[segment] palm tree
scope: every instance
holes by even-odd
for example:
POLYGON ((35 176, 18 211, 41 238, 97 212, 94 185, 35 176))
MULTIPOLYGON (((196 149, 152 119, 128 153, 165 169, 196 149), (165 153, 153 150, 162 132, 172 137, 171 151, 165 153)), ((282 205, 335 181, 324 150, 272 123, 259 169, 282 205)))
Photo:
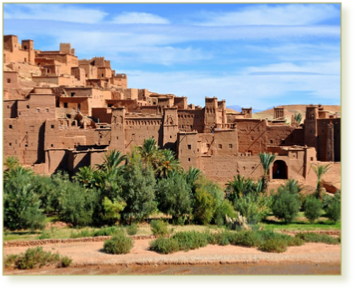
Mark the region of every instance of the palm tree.
POLYGON ((276 155, 269 153, 259 153, 260 160, 263 168, 264 169, 264 173, 262 178, 263 186, 263 192, 266 193, 267 191, 268 184, 269 180, 268 169, 275 159, 276 155))
POLYGON ((322 200, 323 196, 322 192, 321 179, 324 174, 330 169, 331 164, 323 165, 318 165, 318 166, 311 164, 311 167, 317 176, 316 196, 316 197, 321 200, 322 200))
POLYGON ((294 119, 299 123, 297 124, 300 124, 302 120, 302 114, 300 113, 296 113, 298 114, 294 115, 294 119))
POLYGON ((4 180, 7 180, 11 178, 23 176, 30 176, 34 174, 34 172, 29 168, 25 168, 21 166, 17 166, 17 167, 12 168, 4 172, 4 180))
POLYGON ((187 184, 193 189, 195 181, 202 175, 202 171, 200 169, 192 167, 189 167, 189 169, 186 173, 185 171, 185 176, 187 184))
POLYGON ((297 181, 293 179, 289 179, 285 184, 281 186, 283 190, 287 191, 293 194, 300 194, 302 189, 301 185, 297 181))
POLYGON ((80 167, 79 170, 74 177, 74 179, 75 179, 82 183, 86 186, 90 186, 94 184, 95 179, 94 178, 95 170, 93 167, 89 166, 83 166, 85 167, 80 167))
POLYGON ((150 163, 154 166, 157 161, 157 156, 159 149, 157 145, 156 146, 156 141, 154 138, 150 137, 149 139, 145 139, 143 145, 143 146, 138 148, 138 151, 143 159, 145 160, 146 164, 149 163, 150 163))
POLYGON ((11 169, 13 169, 19 166, 20 166, 20 164, 18 158, 13 156, 9 156, 11 157, 6 158, 6 162, 5 160, 4 164, 7 169, 6 169, 7 171, 11 169))
POLYGON ((242 176, 238 174, 237 177, 235 175, 233 180, 226 183, 227 189, 226 187, 226 192, 227 190, 229 196, 229 200, 233 202, 236 198, 240 198, 247 195, 251 192, 252 192, 256 191, 254 189, 256 186, 250 178, 246 179, 242 174, 242 176))
POLYGON ((170 172, 174 172, 176 171, 181 172, 182 168, 179 160, 175 158, 175 153, 169 149, 165 149, 161 151, 160 150, 159 162, 156 174, 158 177, 163 178, 167 177, 170 172))
POLYGON ((116 150, 112 150, 108 152, 107 152, 103 158, 104 162, 102 164, 98 165, 99 169, 107 173, 108 174, 115 174, 122 173, 124 167, 127 163, 127 156, 116 150), (121 165, 123 162, 125 162, 125 164, 121 165))

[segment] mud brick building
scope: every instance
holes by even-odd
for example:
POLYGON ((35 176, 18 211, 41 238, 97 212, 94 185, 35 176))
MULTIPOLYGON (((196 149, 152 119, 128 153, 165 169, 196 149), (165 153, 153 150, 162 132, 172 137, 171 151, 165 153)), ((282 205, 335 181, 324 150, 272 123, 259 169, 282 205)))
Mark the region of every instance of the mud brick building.
POLYGON ((274 118, 270 120, 253 118, 252 108, 242 108, 242 112, 228 113, 225 101, 206 97, 204 108, 192 104, 188 105, 187 97, 179 97, 172 94, 162 94, 151 92, 147 89, 128 88, 127 75, 111 69, 111 63, 103 57, 94 57, 89 60, 78 60, 70 44, 61 43, 58 51, 45 51, 35 50, 33 40, 24 40, 19 44, 17 36, 7 34, 4 38, 3 111, 4 158, 15 155, 23 165, 31 166, 37 173, 50 174, 61 169, 74 173, 82 166, 99 164, 106 151, 114 149, 127 153, 135 146, 139 146, 150 137, 155 138, 161 148, 168 148, 175 151, 185 170, 191 166, 199 168, 210 178, 223 183, 238 174, 257 179, 264 173, 258 157, 259 152, 270 152, 278 155, 270 169, 270 178, 275 179, 293 178, 308 183, 315 182, 315 177, 310 170, 310 164, 317 161, 340 162, 340 118, 330 114, 320 105, 310 105, 306 107, 306 119, 300 127, 296 121, 289 125, 285 121, 283 108, 274 108, 274 118))

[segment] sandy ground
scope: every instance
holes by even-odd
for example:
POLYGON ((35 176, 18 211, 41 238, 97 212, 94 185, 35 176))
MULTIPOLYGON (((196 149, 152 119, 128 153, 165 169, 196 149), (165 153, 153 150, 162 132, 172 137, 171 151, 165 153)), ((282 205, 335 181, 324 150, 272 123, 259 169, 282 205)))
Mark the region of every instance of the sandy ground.
MULTIPOLYGON (((291 275, 297 270, 299 264, 304 271, 309 267, 323 265, 329 267, 323 272, 314 272, 319 273, 340 274, 341 256, 340 245, 330 245, 318 243, 308 243, 299 247, 289 247, 285 253, 265 253, 256 249, 229 245, 225 246, 212 245, 187 252, 178 252, 167 255, 160 254, 149 250, 149 240, 136 240, 133 248, 129 254, 123 255, 109 255, 102 251, 103 242, 82 242, 66 244, 49 244, 42 247, 47 251, 58 252, 62 255, 70 256, 73 260, 72 266, 64 269, 44 268, 24 271, 9 269, 4 269, 4 275, 23 274, 39 274, 43 275, 56 274, 131 274, 168 273, 176 266, 177 270, 169 274, 185 273, 183 268, 189 266, 189 271, 185 274, 192 274, 192 269, 196 269, 197 273, 204 274, 213 273, 222 274, 231 271, 233 264, 236 271, 236 265, 245 265, 244 270, 251 271, 252 267, 258 268, 264 265, 274 265, 274 270, 284 264, 284 270, 291 266, 291 275), (213 269, 217 264, 227 266, 226 271, 219 267, 219 271, 213 269)), ((4 255, 15 254, 26 251, 27 247, 4 247, 4 255)), ((262 267, 259 271, 264 273, 262 267)), ((311 268, 309 273, 314 273, 311 268)))

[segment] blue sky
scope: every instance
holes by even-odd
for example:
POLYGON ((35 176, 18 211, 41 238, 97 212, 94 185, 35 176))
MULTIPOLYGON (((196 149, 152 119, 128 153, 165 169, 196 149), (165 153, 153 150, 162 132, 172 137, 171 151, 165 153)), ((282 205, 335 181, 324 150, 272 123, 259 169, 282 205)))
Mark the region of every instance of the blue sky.
POLYGON ((135 88, 147 88, 151 91, 162 93, 172 93, 178 96, 188 96, 188 102, 203 106, 205 96, 225 99, 228 106, 236 105, 258 109, 263 109, 281 104, 340 104, 340 4, 334 4, 4 4, 4 34, 16 34, 21 39, 34 39, 35 49, 46 50, 58 50, 60 42, 71 43, 79 58, 90 58, 94 56, 104 56, 111 61, 112 69, 128 74, 128 86, 135 88))

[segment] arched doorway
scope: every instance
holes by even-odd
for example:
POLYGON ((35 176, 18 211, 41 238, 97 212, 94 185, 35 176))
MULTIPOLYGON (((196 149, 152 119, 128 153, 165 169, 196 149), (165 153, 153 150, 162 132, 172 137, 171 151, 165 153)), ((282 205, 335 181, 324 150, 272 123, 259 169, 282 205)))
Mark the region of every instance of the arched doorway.
POLYGON ((285 162, 286 161, 280 160, 276 160, 273 165, 273 179, 288 179, 288 168, 285 162))

